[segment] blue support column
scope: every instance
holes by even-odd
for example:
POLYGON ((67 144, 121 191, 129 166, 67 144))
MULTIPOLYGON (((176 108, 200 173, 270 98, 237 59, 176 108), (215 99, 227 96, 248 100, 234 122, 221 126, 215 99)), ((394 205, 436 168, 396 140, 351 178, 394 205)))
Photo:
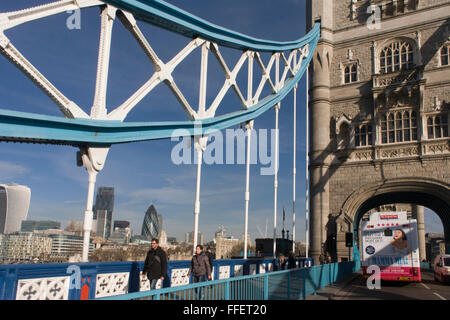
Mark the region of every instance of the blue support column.
POLYGON ((268 300, 269 298, 269 286, 268 275, 265 275, 264 278, 264 300, 268 300))

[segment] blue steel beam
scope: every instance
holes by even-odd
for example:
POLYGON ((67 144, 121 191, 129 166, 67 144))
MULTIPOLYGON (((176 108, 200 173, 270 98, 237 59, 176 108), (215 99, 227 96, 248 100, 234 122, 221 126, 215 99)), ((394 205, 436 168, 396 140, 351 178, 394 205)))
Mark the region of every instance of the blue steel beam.
POLYGON ((276 94, 270 95, 255 105, 246 110, 242 110, 218 117, 195 121, 161 122, 126 122, 102 120, 78 119, 73 119, 0 109, 0 141, 30 142, 54 144, 65 144, 77 146, 84 145, 105 145, 168 138, 179 136, 193 136, 224 129, 256 118, 280 101, 287 95, 305 71, 310 59, 310 56, 304 63, 296 76, 286 81, 286 85, 276 94), (183 132, 176 130, 183 128, 183 132))
POLYGON ((203 39, 212 41, 220 45, 237 49, 245 50, 277 52, 296 49, 308 44, 314 37, 313 33, 297 40, 282 42, 258 39, 218 26, 185 11, 161 0, 101 0, 104 2, 112 5, 116 7, 132 13, 136 19, 152 24, 185 36, 191 38, 201 37, 203 39))
POLYGON ((0 141, 26 142, 52 144, 64 144, 76 146, 107 146, 115 144, 184 136, 193 136, 225 129, 256 118, 282 100, 292 89, 296 83, 300 80, 311 60, 320 36, 320 24, 316 23, 311 31, 302 39, 291 42, 278 42, 255 39, 214 25, 181 10, 162 1, 148 0, 107 0, 106 2, 131 12, 139 19, 188 36, 200 36, 229 47, 259 51, 282 51, 300 48, 309 43, 309 54, 302 62, 301 66, 296 75, 286 80, 284 87, 274 94, 268 96, 255 105, 247 109, 212 118, 194 121, 160 122, 136 122, 130 123, 107 120, 72 119, 6 110, 0 110, 0 141))

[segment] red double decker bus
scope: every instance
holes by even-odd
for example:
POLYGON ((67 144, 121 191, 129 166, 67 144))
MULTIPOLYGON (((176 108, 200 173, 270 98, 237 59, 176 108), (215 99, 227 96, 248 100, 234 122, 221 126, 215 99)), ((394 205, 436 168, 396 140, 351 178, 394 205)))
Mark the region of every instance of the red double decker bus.
POLYGON ((366 269, 373 265, 380 267, 379 277, 383 280, 404 281, 421 281, 420 262, 419 258, 417 228, 417 221, 413 219, 408 219, 406 212, 374 212, 370 214, 369 221, 362 221, 362 267, 364 277, 370 277, 366 269))

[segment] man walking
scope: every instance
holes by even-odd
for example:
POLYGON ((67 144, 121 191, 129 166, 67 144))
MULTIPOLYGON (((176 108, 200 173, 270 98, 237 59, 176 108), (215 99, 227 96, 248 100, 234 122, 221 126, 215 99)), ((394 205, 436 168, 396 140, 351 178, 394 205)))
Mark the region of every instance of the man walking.
POLYGON ((167 272, 167 256, 165 252, 159 246, 159 240, 155 238, 151 242, 151 249, 148 251, 144 265, 142 276, 144 281, 147 277, 150 282, 150 289, 152 290, 156 289, 157 281, 159 280, 163 281, 167 272))

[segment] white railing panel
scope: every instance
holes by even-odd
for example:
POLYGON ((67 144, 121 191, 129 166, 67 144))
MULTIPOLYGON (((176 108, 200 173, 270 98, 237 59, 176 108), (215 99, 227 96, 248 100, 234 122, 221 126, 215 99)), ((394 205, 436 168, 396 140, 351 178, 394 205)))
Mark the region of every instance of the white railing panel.
POLYGON ((26 279, 18 281, 17 289, 16 300, 68 300, 69 287, 70 283, 70 279, 69 275, 64 277, 55 277, 32 279, 26 279))

